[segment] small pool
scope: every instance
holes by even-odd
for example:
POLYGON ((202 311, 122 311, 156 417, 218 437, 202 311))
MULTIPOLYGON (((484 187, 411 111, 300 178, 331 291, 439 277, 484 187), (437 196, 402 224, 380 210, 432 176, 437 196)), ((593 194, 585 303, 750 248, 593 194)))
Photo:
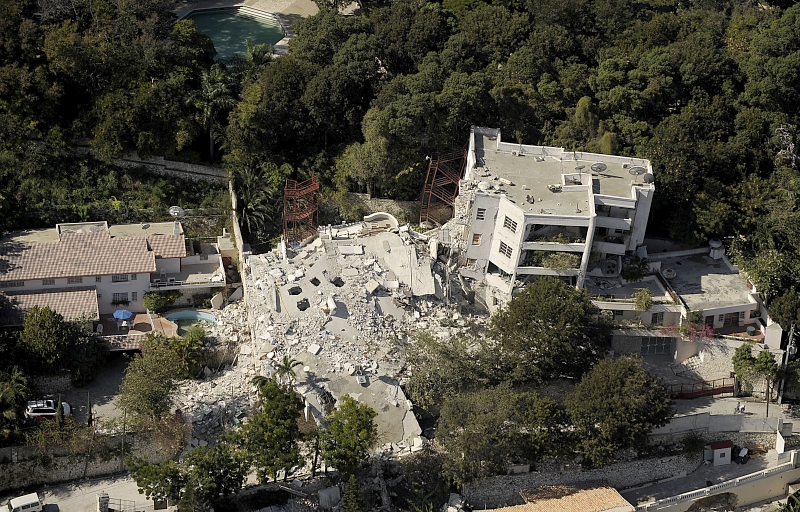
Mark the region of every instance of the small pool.
POLYGON ((210 37, 214 44, 218 60, 227 60, 238 54, 242 55, 246 54, 246 40, 250 39, 255 46, 265 43, 272 46, 284 38, 284 31, 279 21, 273 14, 246 7, 228 7, 224 8, 204 9, 194 10, 184 18, 193 20, 197 27, 198 31, 210 37))
POLYGON ((183 336, 190 327, 197 325, 205 327, 218 324, 216 318, 212 315, 204 312, 193 310, 183 310, 169 314, 164 317, 178 325, 177 334, 183 336))

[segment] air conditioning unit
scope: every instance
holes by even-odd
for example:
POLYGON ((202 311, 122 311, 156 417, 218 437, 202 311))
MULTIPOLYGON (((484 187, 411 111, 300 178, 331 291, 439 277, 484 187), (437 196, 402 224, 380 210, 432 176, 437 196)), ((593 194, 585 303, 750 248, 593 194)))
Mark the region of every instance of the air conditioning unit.
POLYGON ((519 156, 519 152, 516 150, 514 150, 511 152, 512 156, 519 156))

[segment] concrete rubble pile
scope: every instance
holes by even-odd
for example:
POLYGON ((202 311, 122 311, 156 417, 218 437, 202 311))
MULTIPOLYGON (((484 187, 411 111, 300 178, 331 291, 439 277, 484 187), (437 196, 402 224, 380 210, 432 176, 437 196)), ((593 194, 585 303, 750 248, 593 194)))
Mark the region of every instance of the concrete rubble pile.
POLYGON ((191 447, 202 446, 215 443, 221 434, 235 425, 251 410, 255 403, 256 394, 249 380, 255 375, 254 363, 249 355, 243 355, 240 351, 241 344, 250 337, 246 322, 246 306, 242 300, 215 312, 217 325, 206 324, 202 326, 207 329, 206 351, 213 355, 206 358, 213 367, 203 366, 202 378, 184 381, 179 390, 176 400, 176 405, 193 428, 191 447))
POLYGON ((253 338, 240 349, 254 360, 256 373, 269 376, 276 374, 285 355, 302 362, 296 370, 296 387, 317 419, 330 411, 332 402, 348 394, 376 409, 379 432, 387 442, 381 449, 396 453, 409 453, 421 449, 425 442, 399 380, 404 372, 404 348, 418 330, 429 328, 438 336, 447 337, 467 330, 467 323, 455 307, 444 305, 445 278, 440 265, 435 265, 436 243, 404 226, 390 230, 369 231, 368 223, 322 228, 314 241, 295 252, 287 251, 286 258, 278 251, 248 257, 243 278, 248 291, 248 319, 253 338))

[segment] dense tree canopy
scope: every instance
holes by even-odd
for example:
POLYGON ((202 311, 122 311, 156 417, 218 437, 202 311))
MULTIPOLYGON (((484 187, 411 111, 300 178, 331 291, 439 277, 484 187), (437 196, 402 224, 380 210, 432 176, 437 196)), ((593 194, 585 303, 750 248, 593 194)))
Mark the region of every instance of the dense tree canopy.
POLYGON ((609 344, 610 328, 601 321, 595 319, 594 308, 589 296, 555 278, 544 276, 527 286, 504 308, 492 316, 490 333, 500 346, 514 362, 514 371, 520 381, 547 379, 562 376, 578 377, 590 369, 603 355, 609 344))
POLYGON ((459 485, 505 472, 510 461, 521 458, 534 463, 544 456, 558 454, 564 444, 567 428, 566 418, 556 402, 539 396, 535 393, 515 392, 506 385, 451 397, 444 404, 437 427, 437 440, 446 451, 443 474, 459 485))
POLYGON ((617 359, 606 359, 598 363, 590 372, 585 375, 567 401, 566 411, 574 427, 575 435, 579 438, 578 451, 590 465, 601 465, 615 460, 615 450, 631 446, 637 447, 643 444, 648 433, 657 427, 663 426, 672 415, 671 401, 665 388, 642 367, 640 357, 624 356, 617 359))
MULTIPOLYGON (((94 154, 105 159, 129 150, 194 159, 221 158, 242 193, 241 212, 250 241, 266 240, 281 222, 273 200, 286 176, 302 179, 315 172, 328 190, 365 192, 400 199, 418 198, 427 155, 463 147, 471 124, 501 127, 504 139, 650 158, 655 171, 657 191, 648 230, 690 246, 711 236, 728 239, 734 257, 770 300, 800 284, 797 129, 800 124, 800 5, 783 2, 668 0, 526 0, 362 1, 359 15, 341 16, 338 1, 319 1, 320 12, 296 23, 288 55, 272 60, 265 48, 250 45, 239 58, 215 63, 213 43, 189 21, 175 19, 172 0, 132 2, 41 0, 4 0, 0 28, 0 208, 20 222, 19 207, 42 219, 44 209, 89 201, 64 192, 79 174, 71 148, 78 139, 89 139, 94 154)), ((87 165, 86 180, 102 171, 87 165)))

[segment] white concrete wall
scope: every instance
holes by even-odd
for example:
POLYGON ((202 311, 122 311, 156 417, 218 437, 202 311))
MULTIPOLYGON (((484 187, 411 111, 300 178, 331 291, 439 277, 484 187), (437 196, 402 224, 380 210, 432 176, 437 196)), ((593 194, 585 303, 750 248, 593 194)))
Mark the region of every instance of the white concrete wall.
POLYGON ((639 187, 633 187, 635 196, 637 200, 637 205, 633 219, 633 226, 630 235, 629 247, 633 250, 644 242, 645 233, 655 190, 653 188, 639 187))
POLYGON ((466 243, 466 259, 476 259, 475 268, 485 273, 490 257, 490 252, 493 240, 500 199, 500 195, 493 195, 478 193, 475 197, 470 213, 470 228, 466 243), (480 221, 476 219, 477 210, 482 208, 486 209, 484 220, 480 221), (474 234, 481 234, 481 241, 480 245, 472 245, 472 239, 474 234))
POLYGON ((162 272, 167 273, 179 273, 181 266, 181 258, 158 258, 155 260, 156 264, 156 271, 153 275, 154 278, 159 278, 159 274, 162 272))
MULTIPOLYGON (((122 308, 135 312, 143 312, 147 309, 145 309, 142 302, 144 293, 149 292, 150 280, 150 273, 136 274, 136 280, 129 279, 127 282, 112 282, 112 276, 101 276, 101 283, 92 283, 97 287, 98 299, 98 305, 101 316, 112 313, 116 310, 122 308), (124 293, 127 292, 130 303, 128 306, 118 306, 113 304, 113 293, 124 293), (132 301, 132 293, 137 293, 137 299, 132 301)), ((95 281, 94 276, 90 280, 95 281)))
POLYGON ((525 215, 521 210, 503 196, 499 203, 498 208, 497 216, 494 227, 494 234, 489 251, 489 260, 501 269, 509 274, 514 275, 520 260, 522 241, 525 230, 525 215), (503 226, 506 216, 518 224, 515 233, 503 226), (500 253, 500 242, 507 244, 513 251, 510 258, 500 253))

